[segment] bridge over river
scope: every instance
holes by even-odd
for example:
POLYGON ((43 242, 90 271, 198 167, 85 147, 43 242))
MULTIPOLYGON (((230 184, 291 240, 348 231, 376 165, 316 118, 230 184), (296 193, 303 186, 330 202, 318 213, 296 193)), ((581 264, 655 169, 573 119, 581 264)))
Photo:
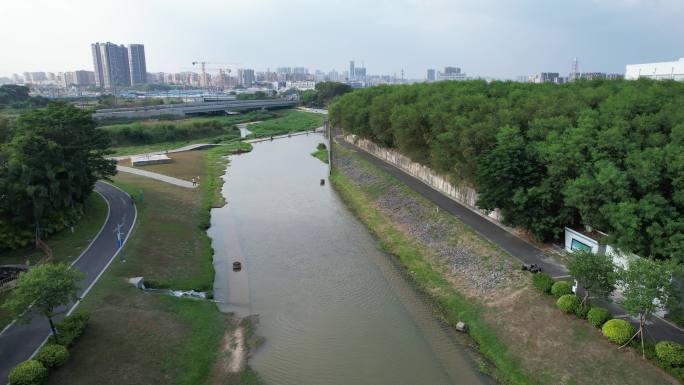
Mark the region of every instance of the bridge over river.
POLYGON ((162 116, 181 116, 205 114, 213 114, 217 113, 259 109, 266 109, 292 107, 297 106, 297 101, 278 99, 267 99, 265 100, 231 100, 215 102, 199 102, 137 107, 103 109, 99 109, 94 112, 92 116, 95 120, 105 119, 151 118, 162 116))

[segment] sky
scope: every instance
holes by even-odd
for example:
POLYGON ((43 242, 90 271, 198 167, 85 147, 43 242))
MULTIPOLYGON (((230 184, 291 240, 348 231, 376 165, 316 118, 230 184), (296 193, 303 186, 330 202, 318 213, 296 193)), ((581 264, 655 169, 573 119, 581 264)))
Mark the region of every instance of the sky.
POLYGON ((510 78, 542 72, 569 73, 573 57, 578 57, 580 71, 624 73, 625 64, 676 60, 684 55, 684 0, 331 0, 1 0, 0 6, 0 77, 27 71, 69 71, 81 69, 93 70, 90 46, 92 42, 141 43, 145 45, 148 72, 176 72, 193 69, 192 61, 222 62, 207 67, 241 67, 262 70, 285 66, 302 66, 313 69, 345 71, 352 60, 365 65, 369 74, 399 74, 403 68, 407 78, 423 79, 427 69, 457 66, 470 75, 497 78, 510 78))

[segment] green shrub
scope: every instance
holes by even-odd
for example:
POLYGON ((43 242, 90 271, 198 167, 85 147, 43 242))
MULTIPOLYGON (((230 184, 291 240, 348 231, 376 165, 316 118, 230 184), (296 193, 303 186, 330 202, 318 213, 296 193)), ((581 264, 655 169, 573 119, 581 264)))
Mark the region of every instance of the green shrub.
POLYGON ((624 344, 634 335, 635 331, 634 327, 628 322, 624 320, 618 319, 611 319, 604 324, 602 328, 602 332, 605 337, 612 342, 620 345, 624 344))
POLYGON ((612 318, 611 313, 607 309, 598 307, 592 307, 587 314, 587 318, 590 323, 599 329, 606 322, 612 318))
POLYGON ((583 304, 578 304, 575 309, 574 312, 577 317, 581 319, 587 319, 589 311, 590 311, 591 307, 588 300, 583 304))
POLYGON ((551 291, 554 281, 551 276, 545 273, 536 273, 538 274, 533 274, 532 278, 533 284, 537 289, 547 294, 551 293, 551 291))
POLYGON ((47 379, 48 371, 43 364, 35 360, 28 360, 19 364, 12 369, 9 375, 9 385, 38 385, 43 383, 47 379))
POLYGON ((661 362, 670 366, 680 366, 684 365, 684 346, 680 344, 674 342, 668 341, 659 341, 655 346, 656 356, 661 362))
POLYGON ((50 369, 55 368, 61 366, 65 364, 69 357, 69 353, 66 347, 61 345, 55 344, 49 344, 51 345, 46 345, 42 348, 41 348, 36 357, 36 360, 42 363, 46 368, 50 369))
POLYGON ((572 289, 572 288, 569 282, 565 281, 559 281, 554 283, 551 289, 551 293, 554 297, 559 298, 565 295, 572 294, 573 294, 572 289))
POLYGON ((560 297, 557 301, 557 307, 562 311, 566 313, 573 313, 580 303, 580 301, 578 297, 572 294, 567 294, 560 297))
POLYGON ((52 335, 48 341, 48 343, 56 343, 70 348, 83 333, 87 325, 89 318, 89 314, 85 312, 78 312, 67 317, 62 321, 56 324, 56 326, 58 333, 58 338, 56 341, 52 335))

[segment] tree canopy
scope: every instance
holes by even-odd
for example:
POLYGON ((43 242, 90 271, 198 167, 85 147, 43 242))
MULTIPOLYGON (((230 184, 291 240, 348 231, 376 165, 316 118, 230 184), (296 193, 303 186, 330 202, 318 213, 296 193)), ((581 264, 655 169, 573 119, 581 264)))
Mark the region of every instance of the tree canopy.
POLYGON ((350 85, 344 83, 334 82, 320 82, 315 85, 315 90, 308 90, 301 92, 300 99, 304 105, 312 107, 325 107, 335 98, 346 93, 351 92, 352 89, 350 85))
POLYGON ((40 96, 32 97, 29 94, 29 87, 11 84, 7 84, 0 86, 0 108, 6 107, 19 108, 30 108, 41 107, 47 105, 48 99, 40 96))
POLYGON ((115 163, 103 157, 108 153, 109 139, 104 131, 96 129, 88 111, 81 110, 62 102, 54 102, 44 109, 31 111, 20 116, 6 132, 4 140, 0 145, 0 218, 0 249, 15 248, 28 244, 33 238, 36 227, 43 234, 53 233, 73 224, 81 215, 84 202, 93 189, 96 181, 101 178, 106 178, 115 174, 115 163))
POLYGON ((348 131, 399 151, 449 177, 452 181, 476 187, 479 194, 478 207, 489 210, 501 208, 506 224, 526 229, 540 240, 559 239, 565 226, 589 225, 609 234, 609 242, 619 248, 646 257, 684 259, 684 82, 654 81, 644 79, 637 81, 583 81, 560 85, 473 81, 374 87, 355 91, 340 97, 330 107, 330 122, 348 131))

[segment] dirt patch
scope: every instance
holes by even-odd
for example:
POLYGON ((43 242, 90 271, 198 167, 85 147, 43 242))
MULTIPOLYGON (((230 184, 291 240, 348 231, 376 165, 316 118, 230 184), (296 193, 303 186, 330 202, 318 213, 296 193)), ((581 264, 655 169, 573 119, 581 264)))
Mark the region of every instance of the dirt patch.
POLYGON ((222 341, 219 356, 215 363, 211 383, 214 385, 219 385, 225 383, 223 380, 241 372, 245 369, 248 353, 245 341, 245 328, 239 325, 238 327, 227 330, 222 341))

